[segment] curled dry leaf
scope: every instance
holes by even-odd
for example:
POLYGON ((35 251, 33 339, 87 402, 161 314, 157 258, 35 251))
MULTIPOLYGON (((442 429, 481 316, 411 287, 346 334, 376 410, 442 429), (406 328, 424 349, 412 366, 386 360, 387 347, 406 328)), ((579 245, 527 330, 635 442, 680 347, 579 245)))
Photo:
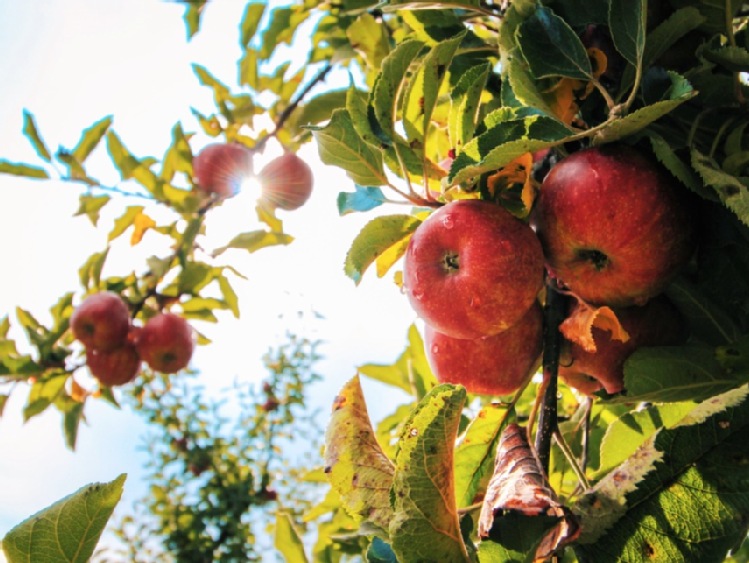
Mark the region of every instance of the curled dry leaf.
POLYGON ((532 518, 541 517, 556 519, 556 524, 544 535, 536 549, 535 560, 543 560, 548 558, 560 549, 577 538, 580 532, 579 525, 574 515, 558 501, 555 493, 548 485, 538 459, 528 443, 525 429, 516 424, 509 424, 502 434, 497 449, 494 472, 487 488, 480 515, 478 529, 479 537, 483 539, 489 538, 494 527, 502 525, 501 521, 502 517, 511 514, 532 518))
POLYGON ((614 311, 609 306, 594 307, 582 301, 578 300, 568 317, 561 323, 560 330, 566 339, 581 346, 587 353, 595 353, 597 350, 592 331, 594 326, 602 330, 611 332, 611 339, 627 342, 629 335, 622 326, 614 311))

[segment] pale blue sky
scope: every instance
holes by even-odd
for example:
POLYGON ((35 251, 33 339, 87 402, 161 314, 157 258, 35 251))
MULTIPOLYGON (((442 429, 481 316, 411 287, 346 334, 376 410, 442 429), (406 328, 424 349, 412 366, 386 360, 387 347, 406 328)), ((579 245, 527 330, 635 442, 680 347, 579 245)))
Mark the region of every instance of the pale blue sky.
MULTIPOLYGON (((212 111, 210 92, 200 87, 189 65, 194 62, 204 65, 225 82, 234 82, 238 55, 237 28, 245 0, 214 1, 206 8, 202 32, 188 45, 180 5, 156 0, 0 0, 0 157, 14 161, 39 162, 21 132, 24 107, 35 115, 42 134, 51 149, 76 144, 81 130, 105 115, 114 115, 114 127, 129 148, 138 155, 161 155, 169 142, 171 126, 181 120, 187 130, 198 130, 189 107, 212 111)), ((298 239, 290 246, 265 250, 253 255, 229 252, 223 256, 250 279, 237 284, 243 318, 222 317, 220 324, 199 326, 215 343, 196 352, 193 365, 202 371, 201 382, 214 390, 228 386, 233 379, 262 374, 260 357, 285 332, 277 313, 312 308, 326 316, 313 335, 326 341, 318 370, 329 379, 315 389, 315 400, 326 409, 341 384, 364 362, 393 362, 405 346, 407 326, 416 319, 390 277, 378 279, 371 272, 357 289, 341 270, 347 246, 370 215, 338 217, 335 202, 338 191, 353 189, 351 182, 339 171, 315 162, 315 191, 309 203, 299 211, 285 215, 285 229, 298 239)), ((137 417, 93 400, 87 408, 88 424, 80 429, 78 449, 74 454, 64 449, 58 413, 51 411, 22 425, 20 414, 26 391, 20 389, 6 407, 0 426, 0 535, 31 513, 90 482, 111 480, 122 472, 129 473, 122 508, 141 496, 143 455, 138 449, 144 427, 137 417)), ((67 291, 80 291, 77 270, 90 253, 104 248, 106 231, 96 231, 84 218, 74 217, 79 189, 56 182, 33 182, 0 175, 0 196, 4 202, 0 225, 4 270, 0 283, 0 317, 21 306, 44 320, 56 297, 67 291)), ((252 194, 244 193, 218 210, 208 225, 209 241, 217 246, 236 233, 256 229, 252 194)), ((116 247, 111 267, 127 270, 158 250, 144 243, 143 248, 116 247)), ((379 418, 393 409, 394 401, 381 401, 382 388, 364 380, 365 393, 370 392, 372 417, 379 418)), ((117 176, 105 173, 103 154, 91 158, 105 181, 116 182, 117 176)), ((301 153, 312 162, 317 160, 316 149, 309 145, 301 153)), ((113 210, 105 212, 102 221, 113 218, 113 210)), ((266 157, 275 156, 277 148, 270 147, 266 157)))

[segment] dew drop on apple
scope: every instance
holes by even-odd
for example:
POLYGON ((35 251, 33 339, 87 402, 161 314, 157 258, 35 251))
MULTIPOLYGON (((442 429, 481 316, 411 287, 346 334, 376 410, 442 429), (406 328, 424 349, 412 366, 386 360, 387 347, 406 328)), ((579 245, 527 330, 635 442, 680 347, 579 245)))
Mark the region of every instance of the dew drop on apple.
POLYGON ((434 344, 431 349, 432 354, 435 355, 439 353, 439 346, 436 344, 434 344))
POLYGON ((454 222, 451 216, 447 215, 442 221, 444 228, 448 229, 452 229, 454 225, 454 222))
POLYGON ((421 290, 414 290, 412 294, 412 295, 416 300, 420 301, 422 300, 424 296, 424 292, 421 290))

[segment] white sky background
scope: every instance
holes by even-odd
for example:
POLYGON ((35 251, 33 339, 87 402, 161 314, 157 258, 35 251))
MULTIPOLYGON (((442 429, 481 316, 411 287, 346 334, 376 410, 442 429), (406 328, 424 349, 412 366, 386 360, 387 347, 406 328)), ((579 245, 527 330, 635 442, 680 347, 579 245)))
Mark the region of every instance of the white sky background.
MULTIPOLYGON (((82 129, 108 114, 114 115, 114 129, 135 155, 160 157, 169 143, 171 127, 180 120, 187 131, 199 131, 189 107, 208 113, 213 109, 210 90, 200 86, 189 65, 199 62, 225 83, 235 83, 239 24, 245 0, 211 2, 204 13, 201 32, 187 44, 181 6, 157 0, 0 0, 0 159, 38 164, 39 160, 22 133, 24 107, 35 115, 41 134, 53 153, 59 145, 74 146, 82 129)), ((219 325, 195 324, 215 342, 196 351, 193 366, 201 370, 200 383, 211 389, 226 388, 232 381, 263 377, 260 356, 281 340, 286 328, 278 313, 290 315, 299 309, 320 312, 326 319, 315 323, 309 336, 322 339, 324 360, 316 367, 327 379, 315 387, 315 402, 326 410, 342 383, 354 374, 356 366, 367 362, 392 363, 405 346, 407 326, 416 318, 389 276, 380 280, 370 271, 358 288, 342 273, 343 260, 351 240, 372 214, 338 217, 335 200, 339 191, 352 191, 353 185, 339 170, 320 164, 313 144, 301 151, 316 171, 313 196, 303 209, 283 215, 285 230, 297 238, 290 246, 265 249, 253 254, 229 250, 223 258, 249 278, 235 281, 243 317, 222 316, 219 325)), ((121 507, 125 509, 145 491, 141 469, 146 456, 139 450, 146 425, 133 413, 117 410, 100 401, 90 401, 86 409, 88 421, 79 431, 77 452, 72 453, 64 448, 60 415, 52 410, 24 424, 20 415, 27 391, 17 390, 0 420, 0 537, 25 517, 90 482, 111 480, 121 473, 129 474, 121 507)), ((60 183, 31 181, 0 175, 0 242, 3 262, 0 277, 0 317, 8 314, 15 325, 15 306, 20 306, 47 322, 49 307, 66 291, 80 292, 78 268, 92 252, 103 250, 114 209, 104 212, 98 231, 84 218, 75 216, 80 188, 60 183)), ((237 233, 258 229, 253 194, 246 192, 214 211, 208 225, 208 235, 217 247, 237 233)), ((134 251, 119 245, 110 255, 108 273, 141 272, 144 255, 163 254, 158 236, 150 232, 134 251)), ((363 380, 374 419, 389 413, 401 396, 382 401, 383 387, 363 380)), ((99 174, 93 168, 93 175, 115 184, 118 177, 99 174)), ((92 162, 106 162, 103 149, 92 162)), ((266 151, 266 159, 277 154, 275 147, 266 151)))

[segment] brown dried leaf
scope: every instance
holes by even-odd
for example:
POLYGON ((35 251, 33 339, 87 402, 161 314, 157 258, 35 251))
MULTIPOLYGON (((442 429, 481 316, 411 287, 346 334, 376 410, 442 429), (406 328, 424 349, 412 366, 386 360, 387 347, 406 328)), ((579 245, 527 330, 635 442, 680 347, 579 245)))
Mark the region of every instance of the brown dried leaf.
POLYGON ((534 452, 527 441, 525 429, 516 424, 509 424, 502 433, 497 449, 494 473, 489 483, 480 514, 478 532, 480 538, 488 538, 494 526, 501 526, 501 517, 511 514, 527 517, 550 517, 558 521, 542 538, 536 549, 535 558, 543 560, 549 557, 565 545, 575 540, 580 532, 579 526, 573 514, 559 502, 554 492, 547 484, 544 473, 534 452))
POLYGON ((561 324, 560 330, 566 339, 579 345, 587 352, 594 354, 597 350, 592 331, 593 326, 605 331, 611 332, 611 339, 626 342, 629 338, 629 334, 622 326, 614 311, 608 306, 596 307, 592 306, 582 301, 578 301, 570 314, 561 324))

